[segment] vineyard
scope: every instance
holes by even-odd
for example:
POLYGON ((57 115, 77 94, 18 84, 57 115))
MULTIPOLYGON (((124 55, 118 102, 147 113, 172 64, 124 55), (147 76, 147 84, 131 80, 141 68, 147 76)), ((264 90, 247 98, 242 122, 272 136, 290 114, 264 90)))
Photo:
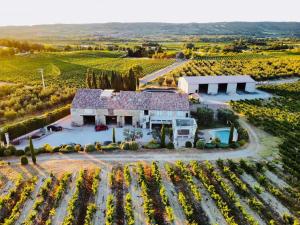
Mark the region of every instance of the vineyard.
POLYGON ((300 102, 299 98, 300 90, 300 82, 294 82, 296 83, 267 86, 264 86, 260 88, 270 92, 278 96, 268 100, 248 100, 233 102, 231 104, 234 110, 246 116, 250 122, 257 126, 261 127, 268 132, 276 136, 282 137, 284 140, 279 149, 280 154, 283 162, 285 170, 289 171, 289 173, 293 174, 293 181, 299 185, 300 176, 299 157, 299 145, 300 123, 300 102))
POLYGON ((266 58, 252 58, 244 56, 223 56, 220 58, 208 57, 201 60, 193 60, 187 63, 166 75, 168 77, 173 77, 176 79, 181 76, 198 76, 221 75, 250 75, 256 80, 263 80, 275 78, 287 77, 296 76, 300 76, 300 58, 295 56, 296 57, 288 57, 266 58))
POLYGON ((96 72, 100 70, 114 70, 121 73, 127 73, 131 67, 139 65, 143 68, 143 75, 147 74, 165 67, 171 64, 174 60, 155 59, 141 58, 137 59, 133 58, 123 58, 125 52, 85 51, 78 51, 74 52, 52 53, 40 53, 24 56, 17 56, 6 58, 0 58, 0 80, 10 82, 24 83, 28 84, 30 82, 41 83, 41 76, 37 69, 43 68, 46 81, 46 85, 50 83, 80 87, 84 86, 85 74, 88 68, 92 69, 96 72))
POLYGON ((27 171, 15 166, 14 179, 11 172, 8 176, 3 175, 12 169, 10 165, 2 166, 3 172, 1 178, 3 184, 0 188, 0 223, 5 225, 12 224, 40 225, 61 224, 65 225, 70 224, 86 225, 99 224, 115 224, 119 225, 150 224, 180 225, 185 224, 243 224, 254 225, 263 224, 294 225, 299 224, 300 200, 300 192, 290 183, 288 178, 290 174, 284 172, 280 166, 268 161, 247 161, 218 160, 214 162, 200 162, 194 161, 186 162, 178 161, 170 163, 152 162, 141 162, 126 164, 119 164, 101 163, 97 166, 85 166, 81 169, 76 168, 76 163, 66 165, 63 170, 55 168, 56 172, 48 172, 43 169, 43 173, 35 171, 28 174, 30 167, 26 167, 27 171))
POLYGON ((0 86, 0 124, 6 123, 21 119, 34 114, 41 114, 46 111, 52 109, 65 105, 71 102, 75 93, 75 88, 68 88, 60 89, 59 86, 51 86, 44 90, 40 85, 30 86, 25 86, 21 84, 16 85, 4 85, 0 86))

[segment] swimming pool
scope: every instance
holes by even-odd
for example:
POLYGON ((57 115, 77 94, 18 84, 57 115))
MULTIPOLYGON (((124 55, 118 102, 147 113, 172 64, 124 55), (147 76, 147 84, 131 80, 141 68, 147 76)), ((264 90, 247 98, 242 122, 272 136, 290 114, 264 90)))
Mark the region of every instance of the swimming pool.
POLYGON ((218 129, 209 131, 209 133, 212 137, 214 140, 216 137, 220 139, 221 143, 228 144, 229 142, 230 129, 224 128, 226 129, 218 129))

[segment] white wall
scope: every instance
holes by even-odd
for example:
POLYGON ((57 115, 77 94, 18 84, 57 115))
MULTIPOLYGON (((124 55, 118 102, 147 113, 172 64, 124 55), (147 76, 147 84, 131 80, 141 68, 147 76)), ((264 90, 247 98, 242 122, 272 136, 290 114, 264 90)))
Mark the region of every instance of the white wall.
POLYGON ((229 94, 235 94, 236 92, 237 87, 237 83, 229 83, 228 82, 227 89, 226 93, 229 94))
POLYGON ((254 83, 246 83, 245 91, 250 92, 255 92, 256 86, 256 84, 254 83))
POLYGON ((178 81, 178 88, 182 90, 183 92, 188 93, 189 93, 189 92, 188 88, 189 90, 189 86, 188 84, 184 78, 180 77, 178 81))
POLYGON ((208 84, 208 94, 217 94, 218 92, 218 84, 208 84))

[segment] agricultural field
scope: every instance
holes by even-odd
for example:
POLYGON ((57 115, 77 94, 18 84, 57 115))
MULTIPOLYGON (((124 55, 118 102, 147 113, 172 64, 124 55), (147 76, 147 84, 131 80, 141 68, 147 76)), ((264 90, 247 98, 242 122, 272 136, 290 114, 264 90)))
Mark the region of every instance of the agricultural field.
POLYGON ((266 86, 262 86, 261 89, 275 94, 276 96, 268 100, 263 100, 259 99, 255 100, 246 100, 234 102, 231 102, 231 105, 234 110, 239 113, 246 116, 250 122, 256 126, 261 127, 266 131, 275 136, 283 138, 284 142, 280 145, 279 150, 280 155, 284 164, 284 168, 292 174, 294 175, 295 182, 298 182, 300 178, 299 156, 300 112, 300 101, 299 97, 300 91, 300 82, 286 84, 266 86))
POLYGON ((67 87, 62 89, 58 86, 50 86, 44 89, 39 85, 28 86, 20 84, 15 85, 13 84, 9 84, 0 86, 0 125, 18 120, 23 119, 29 116, 42 114, 43 112, 51 110, 65 105, 71 102, 74 96, 75 92, 75 88, 69 88, 67 87))
POLYGON ((245 55, 236 55, 234 56, 211 56, 207 57, 203 56, 200 60, 194 60, 187 62, 187 63, 166 75, 166 77, 174 77, 176 81, 180 76, 199 76, 222 75, 250 75, 256 80, 264 80, 278 78, 297 76, 300 76, 300 57, 298 56, 277 57, 269 58, 269 56, 245 55))
POLYGON ((21 56, 15 56, 7 58, 0 58, 0 81, 19 83, 26 83, 27 85, 31 82, 41 84, 41 75, 37 70, 41 68, 44 69, 44 76, 46 81, 46 85, 51 84, 67 85, 73 87, 81 87, 85 86, 84 80, 87 69, 93 69, 96 73, 100 70, 116 71, 125 74, 131 67, 139 65, 143 68, 142 76, 165 67, 173 63, 174 60, 140 58, 124 58, 125 52, 95 51, 77 51, 75 52, 43 53, 39 53, 21 56))
POLYGON ((79 225, 102 224, 108 225, 115 224, 122 225, 163 224, 167 225, 202 224, 238 224, 247 225, 270 224, 287 225, 298 224, 299 212, 299 190, 289 183, 289 174, 284 172, 280 166, 268 161, 245 161, 219 160, 215 162, 181 161, 163 163, 161 162, 114 163, 98 161, 71 161, 62 167, 60 163, 48 161, 37 166, 26 165, 20 169, 20 165, 1 165, 1 180, 4 184, 0 188, 0 223, 5 225, 12 224, 48 224, 74 224, 79 225))

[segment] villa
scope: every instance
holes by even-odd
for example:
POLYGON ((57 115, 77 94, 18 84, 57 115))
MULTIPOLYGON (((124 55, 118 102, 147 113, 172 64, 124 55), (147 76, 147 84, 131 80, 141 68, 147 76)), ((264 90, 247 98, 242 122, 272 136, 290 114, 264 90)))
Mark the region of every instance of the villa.
POLYGON ((92 124, 96 125, 101 124, 109 126, 124 127, 126 126, 153 130, 151 129, 159 128, 163 125, 173 128, 173 141, 176 146, 182 145, 183 142, 189 141, 193 141, 197 126, 196 122, 190 115, 189 103, 187 94, 163 92, 144 92, 124 91, 116 92, 113 90, 87 89, 79 89, 74 97, 71 108, 72 125, 81 126, 87 124, 92 124))

